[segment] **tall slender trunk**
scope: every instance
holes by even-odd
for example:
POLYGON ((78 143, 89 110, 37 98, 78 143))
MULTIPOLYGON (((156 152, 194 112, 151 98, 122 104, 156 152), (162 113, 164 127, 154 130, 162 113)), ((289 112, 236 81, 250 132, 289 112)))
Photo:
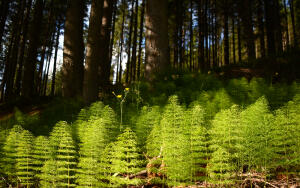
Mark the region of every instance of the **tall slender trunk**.
POLYGON ((128 42, 127 44, 128 48, 127 55, 126 72, 126 78, 125 83, 129 84, 129 74, 132 74, 130 73, 131 61, 131 53, 132 37, 133 24, 134 18, 134 6, 135 0, 130 0, 132 1, 131 8, 130 21, 129 25, 130 25, 128 36, 128 42))
POLYGON ((168 29, 168 12, 167 14, 168 6, 168 0, 148 0, 146 7, 146 57, 145 72, 145 76, 147 80, 151 81, 155 78, 155 74, 160 73, 165 73, 168 69, 170 64, 169 55, 168 29))
POLYGON ((204 37, 204 32, 203 34, 204 28, 203 19, 204 19, 202 7, 202 0, 200 0, 198 3, 198 34, 199 32, 198 41, 198 62, 200 70, 203 71, 204 69, 204 37))
POLYGON ((293 35, 294 45, 295 47, 297 44, 297 36, 296 31, 295 20, 294 5, 294 0, 289 0, 289 4, 291 16, 292 26, 293 35))
POLYGON ((54 62, 52 76, 51 92, 51 96, 54 96, 55 95, 55 91, 56 75, 57 59, 58 51, 59 43, 59 39, 60 35, 61 25, 60 21, 58 21, 56 34, 55 45, 55 51, 54 62))
POLYGON ((189 53, 190 57, 189 61, 190 67, 189 66, 190 70, 191 71, 192 71, 193 63, 193 0, 190 0, 190 9, 191 7, 190 16, 190 55, 189 53))
POLYGON ((285 28, 286 36, 285 34, 286 42, 286 48, 288 49, 290 45, 290 41, 289 37, 290 39, 289 32, 289 26, 288 19, 287 4, 287 0, 283 0, 284 10, 285 25, 286 23, 285 28))
POLYGON ((1 7, 0 16, 0 53, 2 50, 2 46, 1 48, 2 44, 1 46, 2 42, 2 39, 4 32, 5 27, 7 18, 9 11, 9 5, 10 1, 9 0, 5 0, 3 1, 2 1, 1 5, 0 9, 1 7))
POLYGON ((26 1, 19 1, 18 4, 17 12, 13 18, 13 22, 14 22, 12 31, 12 39, 11 37, 12 43, 12 48, 11 52, 8 56, 7 61, 9 61, 8 64, 7 62, 8 66, 7 68, 6 66, 7 72, 6 86, 5 97, 7 100, 14 97, 14 90, 15 72, 16 74, 18 55, 20 42, 21 28, 22 30, 24 12, 26 5, 26 1))
POLYGON ((20 44, 20 49, 18 59, 18 67, 16 79, 16 84, 15 82, 16 88, 16 92, 15 92, 18 97, 20 95, 21 87, 22 72, 23 68, 24 55, 26 45, 27 37, 29 22, 30 15, 31 11, 32 0, 29 0, 27 3, 26 11, 24 21, 22 32, 22 34, 20 44))
POLYGON ((133 42, 132 52, 131 69, 131 73, 132 73, 131 77, 131 81, 135 81, 136 79, 136 63, 137 53, 136 55, 137 50, 137 46, 138 24, 138 6, 139 8, 138 0, 134 0, 136 1, 135 4, 136 2, 134 17, 134 25, 133 42))
POLYGON ((233 63, 236 64, 236 55, 235 40, 235 19, 236 18, 232 17, 232 47, 233 59, 233 63))
POLYGON ((242 51, 241 36, 241 27, 240 20, 238 17, 238 27, 237 31, 238 37, 238 52, 239 62, 243 61, 242 60, 242 51))
POLYGON ((104 0, 103 11, 102 23, 100 35, 101 39, 101 43, 100 50, 101 54, 99 72, 99 80, 101 80, 100 85, 104 90, 105 86, 110 84, 110 72, 111 68, 110 53, 110 34, 112 30, 112 19, 114 8, 114 4, 116 4, 116 0, 104 0))
MULTIPOLYGON (((48 18, 46 26, 44 27, 44 31, 45 35, 43 40, 42 43, 43 47, 42 48, 41 59, 38 73, 37 80, 37 89, 38 93, 42 93, 43 87, 42 79, 44 67, 45 58, 46 54, 46 49, 49 48, 49 44, 52 43, 49 41, 49 37, 51 39, 53 25, 55 25, 55 18, 53 14, 54 12, 54 4, 53 0, 51 0, 50 3, 50 9, 48 14, 48 18)), ((46 61, 47 63, 47 60, 46 61)))
POLYGON ((275 42, 275 38, 274 31, 275 29, 273 21, 274 17, 272 7, 274 7, 273 1, 268 0, 264 0, 265 10, 266 25, 267 43, 267 54, 268 56, 272 56, 276 54, 275 42))
POLYGON ((137 79, 140 80, 141 72, 140 74, 141 66, 142 50, 143 35, 144 27, 144 22, 145 6, 145 0, 143 0, 142 3, 141 10, 140 25, 139 42, 139 47, 138 58, 137 75, 137 79))
POLYGON ((114 44, 115 30, 116 19, 117 13, 116 15, 117 9, 117 0, 115 0, 113 3, 113 9, 112 22, 112 26, 111 24, 112 30, 110 39, 109 56, 109 62, 112 63, 112 57, 114 44))
POLYGON ((277 54, 281 54, 283 51, 282 28, 281 22, 282 20, 281 11, 281 7, 278 0, 274 0, 275 4, 274 10, 276 11, 274 12, 275 18, 274 16, 273 21, 275 25, 275 30, 276 52, 277 54))
POLYGON ((255 45, 253 28, 252 13, 252 8, 253 2, 250 0, 243 0, 242 5, 242 9, 240 13, 242 19, 243 31, 244 36, 246 44, 247 50, 248 59, 251 60, 255 59, 256 58, 255 49, 255 45))
POLYGON ((204 18, 205 22, 204 20, 204 29, 205 45, 205 57, 204 70, 208 70, 208 58, 209 54, 208 56, 209 52, 208 54, 209 49, 208 42, 208 34, 209 36, 208 27, 208 2, 210 1, 206 0, 205 3, 204 18))
POLYGON ((84 59, 84 55, 83 32, 83 23, 85 2, 81 0, 73 0, 69 2, 69 7, 67 11, 66 16, 64 36, 63 63, 62 70, 62 93, 64 97, 76 97, 82 95, 83 81, 84 69, 83 65, 84 59))
POLYGON ((93 0, 92 2, 90 14, 90 18, 89 22, 90 22, 88 33, 87 47, 86 56, 85 71, 84 78, 83 91, 83 95, 84 99, 87 104, 96 100, 98 96, 99 86, 98 77, 98 70, 100 66, 99 60, 102 58, 101 53, 101 41, 101 29, 103 10, 103 4, 104 6, 103 0, 97 1, 98 0, 93 0))
POLYGON ((124 35, 125 19, 125 2, 124 0, 122 1, 123 7, 122 15, 123 13, 122 19, 122 23, 120 37, 120 45, 119 43, 120 48, 119 61, 119 74, 118 78, 119 78, 118 82, 121 83, 122 81, 122 69, 123 53, 122 55, 123 51, 124 35))
POLYGON ((263 4, 262 0, 258 0, 257 9, 257 16, 258 28, 258 32, 260 43, 260 50, 261 56, 263 59, 266 55, 265 44, 265 34, 264 27, 263 16, 264 18, 263 13, 263 4))
POLYGON ((34 83, 34 76, 36 69, 37 54, 38 54, 37 50, 39 46, 40 40, 40 36, 42 23, 43 13, 44 4, 43 0, 36 0, 34 11, 33 20, 30 27, 29 32, 29 44, 27 53, 27 57, 24 66, 24 72, 22 84, 22 96, 26 97, 30 97, 34 95, 36 91, 35 92, 34 83))
POLYGON ((228 23, 228 5, 227 0, 224 0, 224 22, 223 20, 224 24, 224 59, 225 65, 229 65, 229 40, 228 23))

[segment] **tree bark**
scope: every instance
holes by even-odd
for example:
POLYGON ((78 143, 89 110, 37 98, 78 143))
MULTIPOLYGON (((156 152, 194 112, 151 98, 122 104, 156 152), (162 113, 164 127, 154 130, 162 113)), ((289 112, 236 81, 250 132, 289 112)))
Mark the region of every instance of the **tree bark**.
POLYGON ((276 54, 275 44, 275 40, 274 29, 275 31, 273 20, 273 14, 271 8, 271 7, 275 7, 274 6, 273 0, 264 0, 265 10, 266 27, 267 41, 267 54, 268 56, 272 56, 276 54))
POLYGON ((289 32, 289 27, 288 18, 287 5, 287 1, 285 0, 283 0, 284 10, 285 25, 285 29, 286 35, 285 34, 286 42, 286 48, 288 49, 290 45, 290 41, 289 37, 290 39, 289 32))
POLYGON ((100 34, 101 43, 100 50, 100 51, 102 58, 100 58, 99 77, 100 82, 99 82, 101 87, 103 88, 105 86, 110 84, 110 71, 111 67, 110 54, 110 34, 112 30, 112 17, 114 4, 116 3, 115 0, 104 0, 103 10, 102 23, 100 34))
POLYGON ((237 30, 238 38, 238 52, 239 62, 243 61, 242 60, 242 51, 241 36, 241 27, 240 20, 238 17, 238 26, 237 30))
POLYGON ((240 15, 242 19, 243 31, 244 37, 246 44, 247 50, 248 60, 252 60, 256 58, 255 51, 255 42, 253 29, 252 12, 252 4, 253 4, 251 0, 245 0, 241 2, 242 4, 242 8, 240 11, 240 15))
POLYGON ((233 63, 236 64, 236 55, 235 40, 235 19, 236 18, 232 17, 232 45, 233 59, 233 63))
POLYGON ((80 0, 73 0, 69 2, 69 6, 66 15, 65 27, 64 38, 63 61, 62 72, 62 95, 65 97, 76 97, 82 95, 83 81, 83 74, 84 70, 83 65, 84 52, 83 35, 83 28, 84 6, 85 6, 84 1, 80 0))
POLYGON ((12 36, 11 40, 12 44, 12 48, 7 58, 8 63, 6 64, 9 66, 5 67, 5 68, 7 72, 6 87, 5 95, 5 99, 8 100, 12 98, 14 98, 14 88, 15 72, 16 74, 18 55, 20 42, 21 28, 22 30, 24 12, 26 5, 26 1, 18 1, 17 11, 13 18, 13 27, 11 32, 12 32, 11 36, 12 36))
POLYGON ((169 66, 169 54, 168 31, 168 13, 167 15, 168 7, 168 0, 147 0, 146 11, 146 55, 145 74, 145 78, 150 81, 154 80, 156 74, 160 73, 164 73, 168 70, 169 66))
POLYGON ((125 83, 128 84, 129 82, 129 76, 131 73, 130 74, 131 60, 131 53, 132 37, 133 24, 134 18, 134 6, 135 0, 130 0, 132 1, 131 8, 130 21, 129 25, 130 25, 129 29, 128 38, 127 47, 128 45, 127 57, 126 70, 126 74, 125 83))
POLYGON ((294 42, 294 46, 298 45, 297 44, 297 38, 296 31, 295 20, 294 5, 294 0, 289 0, 289 4, 291 16, 292 26, 293 36, 294 42))
POLYGON ((223 19, 224 25, 224 59, 225 65, 229 65, 229 40, 228 23, 228 4, 227 0, 224 0, 224 15, 223 19))
POLYGON ((88 104, 96 100, 98 96, 99 86, 98 79, 98 70, 100 66, 101 52, 101 29, 103 10, 103 0, 97 1, 98 0, 93 0, 91 6, 88 35, 87 43, 86 58, 85 69, 83 89, 83 97, 86 104, 88 104))
POLYGON ((22 84, 22 96, 27 97, 25 98, 30 97, 34 95, 35 93, 34 80, 34 76, 36 69, 37 54, 38 54, 37 50, 39 46, 40 42, 40 37, 42 22, 43 14, 43 10, 44 4, 43 0, 36 0, 35 6, 34 9, 33 20, 29 29, 29 44, 27 53, 27 57, 24 66, 24 74, 22 84))
POLYGON ((139 47, 138 58, 137 75, 137 79, 140 80, 141 72, 140 74, 141 66, 142 50, 143 35, 144 29, 144 22, 145 6, 145 0, 142 0, 141 13, 140 21, 140 25, 139 42, 139 47))
POLYGON ((134 27, 133 40, 132 55, 131 66, 132 64, 131 68, 132 78, 131 76, 131 81, 135 81, 136 79, 136 63, 137 53, 136 55, 137 49, 137 45, 138 29, 138 6, 139 8, 138 0, 136 0, 136 3, 134 17, 134 27))
POLYGON ((9 0, 6 0, 2 1, 1 5, 0 9, 1 7, 0 20, 0 53, 2 50, 2 46, 1 48, 2 40, 3 36, 5 27, 8 14, 9 10, 9 5, 10 1, 9 0))
POLYGON ((59 42, 59 38, 60 36, 61 24, 59 20, 57 27, 57 30, 55 42, 55 51, 54 62, 52 76, 51 92, 51 96, 54 96, 55 95, 55 91, 56 75, 57 59, 58 52, 59 42))
POLYGON ((25 53, 24 55, 26 45, 27 37, 29 22, 30 14, 31 12, 32 0, 29 0, 27 3, 26 11, 24 21, 22 32, 22 34, 20 44, 20 50, 18 58, 18 67, 16 79, 16 84, 15 82, 16 88, 16 92, 15 92, 17 96, 19 96, 21 91, 21 84, 23 65, 24 57, 25 53))
POLYGON ((264 27, 263 16, 264 18, 263 13, 263 4, 262 0, 258 0, 257 9, 257 16, 258 32, 260 44, 260 50, 261 56, 263 59, 266 55, 265 44, 265 34, 264 27))

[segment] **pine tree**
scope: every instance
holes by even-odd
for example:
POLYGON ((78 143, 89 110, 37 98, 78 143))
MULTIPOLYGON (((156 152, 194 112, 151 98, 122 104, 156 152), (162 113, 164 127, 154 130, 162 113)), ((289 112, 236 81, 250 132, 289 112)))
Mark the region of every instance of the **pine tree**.
POLYGON ((34 138, 32 134, 28 131, 27 130, 23 130, 18 139, 17 150, 16 156, 17 156, 16 162, 17 160, 16 167, 17 172, 16 174, 21 184, 27 187, 31 187, 32 186, 34 182, 33 180, 35 172, 34 171, 34 159, 32 155, 33 153, 33 142, 34 138))
POLYGON ((52 158, 46 162, 42 169, 41 182, 42 185, 48 185, 52 182, 57 182, 56 185, 60 187, 63 186, 71 187, 75 187, 75 183, 76 159, 76 152, 74 142, 72 137, 72 133, 71 128, 66 122, 60 122, 55 125, 50 135, 50 144, 51 148, 52 158), (50 164, 56 164, 55 168, 50 164))
POLYGON ((130 175, 132 175, 140 171, 141 170, 140 166, 142 163, 140 156, 137 150, 137 138, 135 134, 130 128, 126 128, 123 133, 118 136, 117 140, 114 145, 112 153, 111 167, 111 171, 115 174, 111 177, 110 181, 111 179, 112 184, 119 186, 126 185, 136 185, 140 184, 140 180, 133 178, 134 179, 129 179, 130 175))

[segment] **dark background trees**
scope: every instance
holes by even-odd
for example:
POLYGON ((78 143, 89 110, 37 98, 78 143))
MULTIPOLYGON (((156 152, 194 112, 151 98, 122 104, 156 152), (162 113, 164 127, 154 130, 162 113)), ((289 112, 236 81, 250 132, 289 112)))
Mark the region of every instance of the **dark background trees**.
POLYGON ((276 64, 276 58, 295 52, 299 48, 300 24, 300 0, 224 0, 220 1, 212 0, 127 0, 99 0, 84 1, 74 0, 70 1, 48 0, 15 0, 9 1, 1 0, 0 9, 0 57, 1 101, 8 101, 14 100, 19 96, 27 98, 50 95, 54 96, 59 92, 65 97, 83 97, 87 104, 98 99, 99 92, 107 92, 112 85, 127 85, 141 80, 154 81, 157 75, 173 71, 185 71, 206 73, 211 70, 217 70, 225 66, 243 66, 247 63, 260 62, 261 65, 276 64), (58 72, 62 74, 62 92, 56 91, 57 77, 58 72), (58 54, 63 53, 63 58, 58 54))

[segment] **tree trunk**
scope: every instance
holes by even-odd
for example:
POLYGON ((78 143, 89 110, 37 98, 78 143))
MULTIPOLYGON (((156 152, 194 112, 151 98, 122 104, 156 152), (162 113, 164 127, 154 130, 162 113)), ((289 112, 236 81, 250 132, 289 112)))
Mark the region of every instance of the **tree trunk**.
POLYGON ((133 24, 134 18, 134 6, 135 0, 130 0, 132 1, 131 8, 130 21, 129 25, 130 25, 128 36, 128 42, 127 44, 128 48, 127 55, 126 72, 126 78, 125 83, 128 84, 129 82, 129 74, 132 74, 130 73, 131 61, 131 53, 132 37, 133 24))
POLYGON ((228 23, 228 5, 227 0, 224 0, 224 22, 223 20, 224 24, 224 59, 225 65, 229 65, 229 40, 228 23))
POLYGON ((290 45, 289 32, 289 25, 288 18, 287 5, 287 1, 285 0, 283 0, 284 10, 285 25, 285 29, 286 35, 285 34, 286 42, 286 49, 288 49, 290 45))
POLYGON ((83 89, 83 95, 85 103, 88 104, 96 100, 98 96, 99 87, 98 76, 98 70, 100 66, 99 60, 102 58, 101 55, 101 42, 101 29, 103 10, 104 1, 103 0, 97 1, 98 0, 93 0, 92 3, 91 7, 88 34, 87 44, 85 69, 83 89))
POLYGON ((235 20, 233 16, 232 19, 232 45, 233 59, 233 63, 236 64, 236 55, 235 40, 235 20))
POLYGON ((102 23, 100 35, 101 43, 100 50, 101 56, 100 60, 99 75, 100 85, 102 88, 110 83, 110 71, 111 67, 110 54, 110 34, 112 30, 112 17, 114 4, 116 3, 115 0, 104 0, 103 11, 102 23))
POLYGON ((266 24, 267 44, 267 48, 268 56, 272 56, 276 54, 275 44, 275 40, 274 29, 275 31, 273 20, 274 19, 273 14, 271 9, 275 6, 274 5, 273 0, 272 1, 268 0, 264 0, 265 14, 266 24))
POLYGON ((275 4, 274 10, 276 11, 274 12, 275 18, 274 16, 273 21, 275 25, 275 30, 276 52, 277 54, 281 54, 283 51, 282 34, 282 29, 281 22, 282 18, 281 13, 281 7, 278 0, 274 0, 275 4))
POLYGON ((263 59, 266 55, 265 46, 265 34, 264 27, 263 16, 264 18, 263 13, 263 4, 262 0, 258 0, 257 9, 257 16, 258 32, 260 43, 260 50, 261 56, 263 59))
POLYGON ((202 0, 200 0, 198 3, 198 34, 199 32, 198 41, 198 62, 200 70, 200 71, 204 71, 204 39, 203 27, 204 29, 203 19, 204 19, 202 7, 202 0))
POLYGON ((1 4, 1 10, 0 17, 1 15, 0 20, 0 53, 2 50, 2 39, 4 32, 5 27, 8 14, 9 10, 9 5, 10 1, 8 0, 3 0, 1 4))
POLYGON ((30 27, 29 32, 29 44, 27 53, 27 57, 24 66, 24 74, 22 84, 22 96, 27 97, 25 98, 30 97, 34 95, 35 88, 34 87, 34 76, 36 69, 37 54, 38 54, 37 50, 39 46, 40 41, 41 25, 42 27, 43 10, 44 4, 43 0, 36 0, 35 6, 34 9, 33 20, 30 27))
POLYGON ((256 58, 255 51, 255 41, 253 29, 252 12, 252 1, 250 0, 244 0, 242 3, 242 10, 241 8, 240 13, 242 20, 243 28, 243 32, 247 48, 247 53, 249 61, 250 60, 252 60, 256 58))
POLYGON ((294 5, 294 0, 289 0, 289 4, 291 16, 292 26, 293 33, 294 45, 295 47, 297 44, 297 38, 296 31, 295 20, 294 5))
POLYGON ((16 84, 15 82, 16 88, 16 92, 15 92, 18 97, 20 95, 21 87, 22 72, 23 68, 24 55, 26 45, 27 37, 29 22, 30 15, 31 11, 32 0, 29 0, 27 3, 26 11, 24 21, 22 32, 22 34, 20 44, 20 49, 18 57, 18 67, 16 79, 16 84))
POLYGON ((167 15, 168 7, 168 0, 148 0, 146 7, 146 55, 145 74, 145 78, 150 81, 151 81, 155 78, 155 74, 160 73, 164 73, 168 70, 169 66, 169 54, 168 31, 168 13, 167 15))
POLYGON ((140 80, 141 61, 142 55, 142 48, 143 36, 144 26, 144 22, 145 6, 145 0, 142 0, 141 13, 140 21, 140 25, 139 42, 139 47, 138 58, 137 75, 138 80, 140 80))
POLYGON ((63 63, 62 70, 62 95, 65 97, 74 97, 82 95, 83 81, 83 74, 84 70, 83 65, 84 52, 83 35, 83 28, 84 6, 85 6, 84 1, 80 0, 73 0, 69 2, 69 7, 67 11, 66 16, 64 36, 63 63))
POLYGON ((23 20, 24 12, 26 5, 26 1, 18 1, 17 11, 13 18, 13 25, 11 43, 12 41, 12 48, 11 53, 9 53, 7 58, 8 64, 7 62, 8 67, 6 67, 7 71, 6 87, 5 96, 6 100, 13 98, 14 98, 14 90, 15 72, 16 74, 18 56, 20 41, 21 29, 23 24, 23 20))
POLYGON ((125 0, 122 1, 123 6, 122 15, 123 13, 122 18, 122 23, 120 37, 119 45, 120 49, 119 56, 119 72, 117 72, 118 76, 118 82, 121 83, 122 81, 122 69, 123 53, 122 55, 123 51, 124 35, 125 19, 125 13, 126 15, 125 6, 125 0))
POLYGON ((238 52, 239 62, 243 61, 242 60, 242 52, 241 37, 241 27, 240 20, 238 17, 238 30, 237 28, 238 32, 237 30, 238 38, 238 52))
POLYGON ((54 96, 55 94, 55 89, 56 75, 57 59, 58 50, 59 44, 59 38, 60 36, 61 24, 59 20, 57 27, 57 30, 55 42, 55 51, 54 62, 52 76, 51 94, 51 96, 54 96))
POLYGON ((190 17, 190 54, 189 54, 190 56, 189 61, 190 67, 190 71, 192 71, 193 63, 193 0, 190 0, 191 11, 190 14, 191 14, 190 17))
POLYGON ((137 46, 138 24, 138 6, 139 8, 138 0, 136 0, 136 3, 134 17, 135 15, 134 20, 134 27, 133 40, 132 55, 131 66, 132 64, 131 68, 132 78, 131 76, 131 81, 135 81, 136 79, 136 63, 137 53, 136 55, 137 50, 137 46))

